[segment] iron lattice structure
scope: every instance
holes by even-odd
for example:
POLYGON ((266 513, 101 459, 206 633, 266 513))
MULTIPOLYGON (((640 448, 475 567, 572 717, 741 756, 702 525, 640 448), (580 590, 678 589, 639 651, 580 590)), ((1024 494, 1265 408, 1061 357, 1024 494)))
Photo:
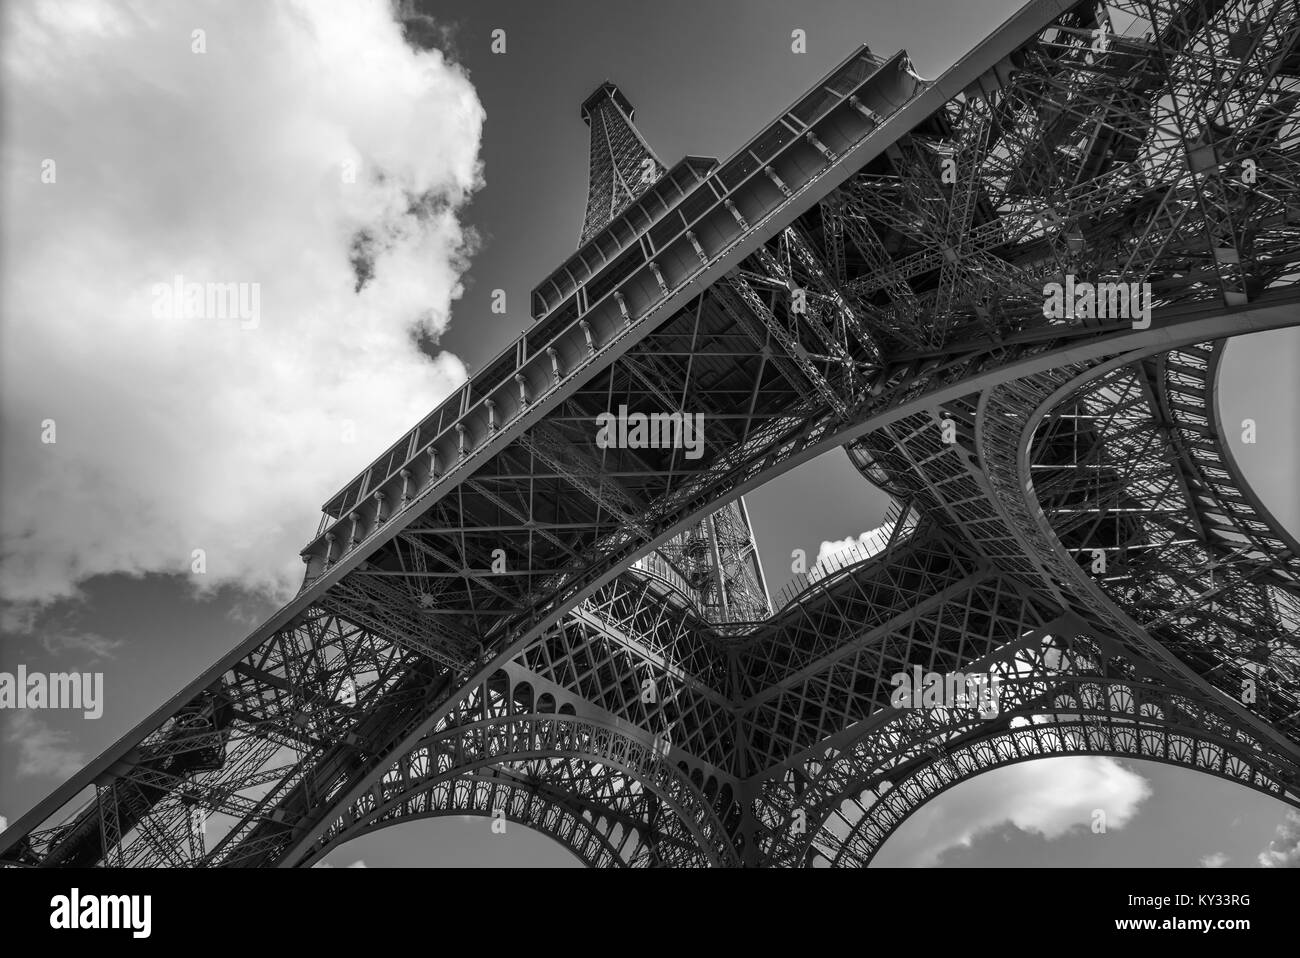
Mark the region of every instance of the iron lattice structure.
POLYGON ((582 105, 581 115, 590 130, 589 192, 579 246, 584 245, 665 173, 665 167, 633 123, 635 112, 630 102, 614 84, 606 80, 582 105))
POLYGON ((628 101, 607 84, 583 108, 592 129, 592 184, 581 248, 534 290, 532 328, 326 504, 299 595, 219 662, 0 837, 0 859, 11 865, 302 866, 355 836, 410 818, 495 811, 554 837, 590 865, 865 865, 905 818, 933 796, 981 771, 1047 755, 1117 755, 1196 768, 1300 805, 1299 549, 1241 479, 1214 396, 1228 337, 1300 323, 1297 127, 1300 18, 1294 0, 1125 0, 1104 4, 1034 0, 933 83, 915 76, 904 53, 883 59, 862 47, 724 163, 693 156, 663 170, 632 127, 628 101), (836 446, 899 503, 875 553, 801 581, 771 615, 739 496, 836 446), (594 417, 618 406, 705 412, 709 439, 698 461, 675 449, 598 449, 594 417), (1001 674, 1001 711, 891 708, 889 676, 917 665, 930 670, 1001 674), (1044 316, 1044 285, 1066 278, 1151 284, 1151 322, 1044 316), (638 161, 650 156, 656 176, 643 184, 638 161), (509 571, 490 571, 501 548, 509 571))

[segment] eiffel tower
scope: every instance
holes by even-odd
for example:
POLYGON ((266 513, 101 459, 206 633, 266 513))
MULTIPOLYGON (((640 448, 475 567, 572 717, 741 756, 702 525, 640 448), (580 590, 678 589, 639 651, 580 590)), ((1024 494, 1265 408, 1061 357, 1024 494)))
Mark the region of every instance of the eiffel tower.
POLYGON ((724 162, 689 156, 667 169, 635 130, 630 101, 606 82, 582 106, 591 134, 591 184, 579 249, 534 289, 531 328, 325 504, 297 596, 195 681, 0 836, 0 863, 16 866, 309 866, 341 843, 400 821, 443 815, 501 816, 553 837, 589 866, 862 866, 925 801, 980 772, 1043 756, 1106 755, 1196 768, 1300 806, 1300 549, 1242 479, 1215 396, 1228 338, 1300 323, 1300 206, 1296 106, 1300 93, 1300 20, 1294 0, 1032 0, 935 81, 918 77, 904 52, 883 59, 862 46, 724 162), (801 578, 773 604, 754 551, 743 494, 836 447, 896 504, 874 548, 801 578), (677 448, 600 448, 594 422, 623 404, 634 412, 703 413, 708 435, 699 459, 677 448), (891 676, 916 669, 999 677, 996 715, 966 706, 893 707, 891 676), (1049 289, 1073 292, 1065 311, 1044 307, 1049 289))

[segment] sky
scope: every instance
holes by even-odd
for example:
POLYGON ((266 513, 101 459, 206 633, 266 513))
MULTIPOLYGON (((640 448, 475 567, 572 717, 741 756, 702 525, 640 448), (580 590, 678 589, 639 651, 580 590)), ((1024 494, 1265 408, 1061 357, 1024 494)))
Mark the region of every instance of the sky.
MULTIPOLYGON (((298 587, 298 551, 315 530, 320 503, 529 324, 528 291, 576 247, 585 202, 587 133, 578 105, 604 79, 615 81, 633 104, 639 129, 669 166, 685 154, 726 157, 862 42, 884 55, 906 47, 922 76, 935 76, 1019 6, 1002 0, 768 2, 424 2, 400 12, 383 2, 5 3, 4 7, 0 283, 0 670, 104 671, 105 714, 91 721, 52 711, 0 712, 0 815, 13 820, 242 638, 298 587), (187 282, 238 284, 247 308, 237 315, 190 314, 167 294, 177 275, 187 282), (807 53, 789 51, 794 28, 807 31, 807 53), (495 289, 506 291, 506 314, 488 309, 495 289), (505 53, 491 52, 494 30, 505 30, 505 53)), ((930 803, 884 846, 879 865, 1242 865, 1295 863, 1300 827, 1274 799, 1183 770, 1102 759, 1029 763, 980 776, 930 803), (1086 813, 1102 801, 1113 811, 1108 835, 1092 835, 1086 813)), ((1298 529, 1294 414, 1300 338, 1294 329, 1242 338, 1228 347, 1222 400, 1225 422, 1256 418, 1258 443, 1233 449, 1263 499, 1292 530, 1298 529)), ((791 549, 822 555, 879 524, 888 498, 866 485, 837 451, 782 476, 747 497, 771 591, 788 579, 791 549)), ((575 864, 555 842, 516 826, 497 836, 484 820, 405 823, 335 850, 328 864, 486 867, 575 864)))

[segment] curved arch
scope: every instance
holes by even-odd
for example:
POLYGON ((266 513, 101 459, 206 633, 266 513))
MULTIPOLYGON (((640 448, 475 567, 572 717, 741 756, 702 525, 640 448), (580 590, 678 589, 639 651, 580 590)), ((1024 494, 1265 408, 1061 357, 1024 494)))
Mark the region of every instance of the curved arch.
MULTIPOLYGON (((1017 493, 1003 487, 1000 504, 1078 610, 1089 609, 1113 634, 1129 636, 1177 674, 1211 686, 1223 694, 1220 707, 1253 721, 1257 729, 1297 763, 1300 752, 1288 731, 1296 731, 1296 696, 1300 689, 1300 653, 1277 622, 1271 626, 1275 645, 1267 657, 1280 677, 1275 703, 1238 701, 1245 683, 1256 678, 1253 649, 1270 628, 1266 614, 1251 615, 1252 622, 1238 623, 1224 613, 1226 599, 1276 615, 1281 602, 1292 619, 1300 612, 1294 596, 1279 590, 1275 596, 1265 573, 1276 567, 1293 581, 1300 562, 1282 552, 1254 547, 1248 534, 1227 532, 1235 522, 1266 527, 1272 516, 1253 514, 1244 502, 1222 530, 1203 527, 1195 502, 1197 493, 1221 497, 1223 487, 1245 487, 1243 476, 1226 474, 1217 493, 1195 476, 1188 477, 1160 458, 1139 453, 1170 441, 1162 430, 1164 417, 1136 358, 1129 355, 1082 370, 1063 370, 1042 374, 1012 390, 999 387, 993 393, 1009 398, 994 414, 1020 423, 1016 455, 1017 493), (1138 555, 1124 557, 1124 576, 1090 577, 1068 552, 1057 530, 1075 508, 1035 477, 1032 468, 1040 426, 1062 407, 1092 419, 1096 438, 1088 460, 1113 471, 1114 481, 1088 505, 1095 513, 1129 514, 1138 555), (1212 676, 1196 665, 1208 646, 1218 651, 1212 676)), ((1201 440, 1226 465, 1221 437, 1211 434, 1201 440)))
POLYGON ((1026 757, 1090 754, 1149 759, 1189 767, 1230 779, 1300 806, 1300 795, 1289 787, 1289 768, 1263 741, 1249 738, 1200 698, 1173 689, 1140 660, 1127 661, 1120 643, 1084 635, 1045 636, 1024 642, 1011 659, 990 667, 1000 678, 1000 713, 988 722, 972 709, 887 709, 832 751, 811 755, 768 783, 754 807, 760 853, 769 865, 810 865, 814 851, 832 861, 846 840, 868 843, 851 854, 866 862, 887 836, 918 805, 961 778, 1026 757), (903 784, 908 806, 879 805, 880 798, 903 784))
POLYGON ((446 799, 441 805, 437 803, 432 789, 409 808, 396 810, 341 834, 312 852, 301 864, 309 867, 339 847, 358 838, 397 825, 423 819, 457 816, 488 818, 499 817, 545 836, 563 847, 588 867, 644 867, 651 863, 648 845, 636 840, 630 846, 612 829, 602 829, 600 820, 572 814, 559 798, 548 799, 515 781, 495 776, 492 769, 485 769, 453 781, 435 797, 446 799), (457 782, 467 782, 469 787, 456 787, 457 782))
MULTIPOLYGON (((355 837, 333 845, 329 850, 318 855, 314 854, 310 861, 304 860, 303 867, 318 867, 325 857, 356 841, 365 841, 367 837, 395 826, 411 825, 418 821, 427 820, 431 821, 444 818, 482 819, 484 828, 490 827, 485 823, 493 817, 474 809, 462 809, 450 808, 443 810, 432 810, 378 822, 355 837)), ((522 819, 505 810, 499 817, 512 825, 516 825, 561 847, 587 868, 641 867, 640 863, 612 860, 601 854, 590 854, 586 846, 562 840, 552 833, 537 827, 533 822, 522 819)))
MULTIPOLYGON (((504 638, 495 657, 467 670, 466 681, 472 684, 536 640, 582 602, 623 573, 640 556, 701 520, 709 513, 806 460, 905 417, 1020 376, 1018 381, 1066 363, 1075 366, 1121 353, 1159 352, 1179 345, 1219 338, 1245 328, 1254 331, 1299 324, 1300 317, 1283 303, 1262 302, 1245 308, 1208 310, 1195 306, 1173 308, 1148 330, 1111 330, 1075 340, 1035 342, 976 351, 948 364, 935 363, 912 375, 904 370, 844 422, 831 416, 793 417, 776 431, 728 451, 694 482, 667 495, 658 508, 662 518, 652 539, 615 533, 600 563, 590 564, 559 593, 529 611, 522 622, 501 622, 504 638)), ((366 793, 382 772, 378 766, 361 777, 320 816, 323 823, 366 793)), ((431 710, 390 753, 398 756, 444 719, 449 704, 431 710)), ((349 553, 301 594, 300 599, 327 587, 351 569, 354 557, 349 553)), ((297 859, 309 849, 319 831, 314 828, 284 853, 284 860, 297 859)), ((404 521, 394 516, 390 532, 395 533, 404 521)))
MULTIPOLYGON (((1170 353, 1198 348, 1195 343, 1168 344, 1107 356, 1081 357, 1081 361, 992 386, 981 393, 974 445, 988 474, 998 512, 1030 563, 1015 572, 1039 581, 1082 617, 1086 631, 1115 637, 1119 651, 1134 647, 1153 654, 1154 667, 1147 669, 1158 687, 1176 688, 1195 705, 1197 720, 1162 729, 1125 722, 1125 716, 1110 716, 1107 743, 1101 748, 1087 739, 1075 742, 1067 732, 1081 729, 1055 715, 1032 711, 1035 730, 1005 730, 991 737, 993 741, 1019 742, 1049 726, 1061 729, 1055 748, 1042 754, 1109 754, 1135 757, 1131 742, 1161 741, 1161 749, 1142 758, 1192 767, 1236 781, 1296 804, 1294 746, 1278 731, 1276 715, 1258 715, 1253 726, 1257 738, 1242 749, 1245 739, 1229 732, 1242 712, 1229 700, 1211 692, 1189 667, 1148 637, 1135 611, 1088 577, 1067 551, 1052 521, 1064 515, 1046 495, 1031 468, 1038 429, 1048 417, 1094 383, 1136 368, 1146 359, 1165 364, 1170 353), (1215 767, 1201 760, 1209 749, 1223 761, 1215 767)), ((928 795, 917 796, 887 829, 866 814, 852 828, 853 835, 874 830, 867 861, 886 835, 929 796, 984 768, 973 764, 961 775, 941 781, 946 771, 959 767, 948 760, 921 759, 916 753, 917 744, 929 740, 941 750, 951 745, 973 755, 978 741, 991 738, 988 732, 972 735, 951 727, 918 734, 906 745, 897 744, 892 755, 875 754, 871 778, 883 782, 886 768, 903 774, 909 788, 926 792, 918 783, 930 782, 928 795)), ((864 779, 861 775, 828 774, 844 754, 806 761, 801 768, 800 803, 819 795, 808 825, 823 838, 837 798, 846 799, 864 779)), ((770 844, 769 853, 776 863, 806 863, 804 857, 778 838, 770 844)), ((786 815, 796 803, 791 795, 783 808, 766 810, 769 835, 787 826, 786 815)), ((999 755, 996 746, 983 757, 994 767, 1029 756, 999 755)), ((1206 390, 1212 395, 1217 359, 1207 363, 1206 390)), ((1290 561, 1287 550, 1262 550, 1271 560, 1290 561)), ((1220 472, 1244 486, 1240 473, 1229 465, 1220 472)), ((1276 522, 1263 512, 1243 521, 1258 519, 1276 529, 1276 522)), ((1209 432, 1216 454, 1222 445, 1220 433, 1209 432)), ((896 806, 904 792, 889 801, 896 806)), ((879 811, 894 807, 882 802, 879 811)))
POLYGON ((866 867, 896 830, 924 805, 955 786, 993 770, 1045 758, 1094 756, 1135 759, 1191 769, 1267 794, 1300 809, 1300 797, 1287 794, 1280 785, 1259 779, 1250 763, 1232 760, 1222 745, 1204 736, 1190 735, 1160 739, 1166 754, 1155 753, 1143 748, 1157 733, 1134 726, 1130 734, 1102 744, 1095 744, 1097 727, 1082 723, 1054 722, 1011 729, 966 745, 943 760, 920 767, 880 794, 828 858, 813 849, 803 863, 809 867, 821 867, 818 857, 833 867, 866 867), (1059 738, 1046 751, 1040 738, 1047 727, 1059 738))
POLYGON ((504 808, 506 817, 551 836, 589 863, 612 864, 657 861, 678 866, 738 864, 737 856, 723 824, 688 772, 666 760, 656 749, 607 724, 564 714, 560 712, 498 715, 444 728, 422 740, 391 768, 373 790, 360 797, 311 849, 305 864, 316 860, 331 848, 381 824, 423 813, 462 814, 467 807, 489 815, 497 805, 482 804, 502 790, 513 804, 504 808), (615 824, 623 828, 623 837, 638 833, 632 847, 609 843, 615 824), (457 800, 455 791, 469 783, 485 787, 457 800))

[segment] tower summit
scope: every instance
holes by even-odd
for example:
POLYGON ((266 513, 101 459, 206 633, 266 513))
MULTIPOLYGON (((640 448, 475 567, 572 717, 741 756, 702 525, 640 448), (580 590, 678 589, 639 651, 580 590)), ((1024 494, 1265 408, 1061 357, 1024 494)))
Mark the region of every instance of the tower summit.
POLYGON ((666 168, 634 125, 634 107, 614 83, 606 80, 582 103, 581 116, 590 129, 589 191, 579 246, 584 244, 661 176, 666 168))

